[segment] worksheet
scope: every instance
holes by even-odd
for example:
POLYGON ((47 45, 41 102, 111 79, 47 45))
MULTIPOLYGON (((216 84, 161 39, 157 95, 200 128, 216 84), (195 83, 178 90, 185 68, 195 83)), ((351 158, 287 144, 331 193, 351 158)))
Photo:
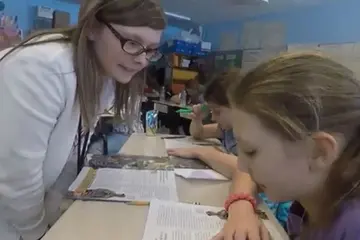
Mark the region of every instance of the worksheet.
POLYGON ((102 168, 95 170, 88 167, 84 167, 69 189, 70 194, 71 193, 85 192, 80 189, 87 190, 91 194, 87 195, 85 194, 78 196, 80 200, 81 197, 97 200, 120 201, 148 201, 155 199, 178 201, 174 171, 155 170, 140 170, 126 169, 102 168))
POLYGON ((144 234, 142 240, 209 240, 221 230, 225 222, 225 221, 215 214, 222 211, 222 208, 203 206, 181 203, 157 200, 151 201, 144 234))
POLYGON ((182 177, 186 179, 213 180, 226 180, 224 181, 230 180, 221 174, 211 169, 199 169, 179 168, 175 168, 174 170, 175 174, 182 177))
MULTIPOLYGON (((142 240, 209 240, 219 232, 223 227, 227 217, 223 208, 189 204, 176 202, 157 200, 151 200, 144 234, 142 240)), ((268 219, 263 219, 261 220, 270 234, 270 240, 288 240, 288 236, 282 236, 274 223, 266 217, 268 219)))

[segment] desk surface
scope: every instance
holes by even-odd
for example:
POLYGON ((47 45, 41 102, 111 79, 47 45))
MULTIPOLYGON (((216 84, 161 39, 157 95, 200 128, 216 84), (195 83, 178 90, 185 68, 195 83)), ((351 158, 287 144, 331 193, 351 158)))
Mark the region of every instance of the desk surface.
MULTIPOLYGON (((145 226, 148 206, 131 206, 120 203, 94 202, 85 202, 77 201, 72 205, 49 231, 42 240, 96 240, 102 239, 111 240, 125 239, 123 240, 141 240, 145 226)), ((177 177, 177 188, 179 197, 181 202, 199 202, 203 205, 222 206, 227 195, 230 183, 219 181, 202 181, 196 180, 190 181, 177 177)), ((153 156, 167 156, 164 141, 159 137, 147 137, 143 134, 133 134, 121 150, 122 153, 153 156)), ((285 236, 285 231, 277 224, 277 228, 281 235, 285 236)), ((269 214, 270 219, 274 220, 273 214, 269 214)), ((260 207, 268 213, 268 208, 260 207)))

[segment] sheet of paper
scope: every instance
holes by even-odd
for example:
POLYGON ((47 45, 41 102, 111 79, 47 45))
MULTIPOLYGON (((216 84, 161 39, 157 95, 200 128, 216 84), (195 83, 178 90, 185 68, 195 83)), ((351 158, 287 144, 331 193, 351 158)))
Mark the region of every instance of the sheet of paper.
POLYGON ((205 146, 207 145, 212 146, 210 145, 216 146, 220 145, 220 142, 216 139, 209 139, 205 141, 199 141, 192 139, 194 138, 187 137, 186 138, 172 139, 164 139, 166 149, 177 148, 190 148, 200 146, 205 146))
POLYGON ((174 170, 176 175, 180 176, 186 179, 190 179, 215 180, 228 180, 226 177, 215 171, 211 169, 197 169, 181 168, 177 168, 174 170))
POLYGON ((285 23, 277 22, 270 22, 262 25, 262 35, 261 48, 265 49, 269 49, 281 47, 286 45, 285 40, 285 32, 286 28, 284 24, 285 23))
POLYGON ((234 31, 227 31, 229 32, 225 32, 221 33, 220 38, 220 50, 223 51, 234 50, 238 48, 237 40, 238 38, 238 32, 234 31))
POLYGON ((217 212, 223 210, 220 208, 179 203, 155 200, 151 201, 144 234, 142 240, 158 240, 162 239, 171 240, 209 240, 221 230, 225 222, 225 221, 216 216, 208 216, 206 212, 208 211, 217 212))
POLYGON ((241 33, 241 48, 244 49, 249 49, 260 48, 261 46, 262 36, 262 32, 263 22, 251 21, 250 22, 246 22, 243 27, 243 29, 241 33))
MULTIPOLYGON (((140 201, 148 201, 155 199, 178 201, 174 171, 163 171, 123 169, 101 168, 97 170, 95 178, 88 189, 99 189, 97 188, 107 189, 119 194, 123 193, 127 196, 124 198, 113 197, 107 200, 140 201)), ((84 167, 80 174, 71 186, 70 185, 69 191, 74 191, 81 183, 85 177, 89 169, 88 167, 84 167)))
POLYGON ((196 145, 194 144, 186 138, 182 138, 180 139, 164 139, 165 144, 165 148, 167 149, 182 148, 189 148, 196 147, 196 145))

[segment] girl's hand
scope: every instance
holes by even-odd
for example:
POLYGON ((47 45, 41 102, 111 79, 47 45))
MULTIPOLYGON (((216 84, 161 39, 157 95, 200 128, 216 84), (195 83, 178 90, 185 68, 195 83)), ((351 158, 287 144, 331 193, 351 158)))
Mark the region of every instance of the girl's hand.
POLYGON ((206 112, 205 114, 203 110, 202 109, 202 104, 197 104, 192 107, 192 113, 189 114, 189 116, 193 121, 197 121, 202 122, 202 121, 206 116, 206 112))
POLYGON ((252 206, 249 202, 245 201, 239 201, 234 203, 230 206, 228 219, 226 223, 221 232, 216 235, 212 240, 270 240, 269 234, 267 230, 258 217, 254 211, 252 206))
POLYGON ((198 158, 199 154, 199 151, 204 147, 196 147, 192 148, 184 148, 168 149, 167 152, 169 156, 174 156, 182 158, 186 158, 190 159, 194 158, 198 158))

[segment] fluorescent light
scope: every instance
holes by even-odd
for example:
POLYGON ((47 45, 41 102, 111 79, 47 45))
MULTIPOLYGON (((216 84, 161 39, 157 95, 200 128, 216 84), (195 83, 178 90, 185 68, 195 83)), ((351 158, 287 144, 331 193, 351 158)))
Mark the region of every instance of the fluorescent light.
POLYGON ((170 12, 166 12, 165 10, 165 13, 166 15, 171 16, 176 18, 190 21, 191 19, 191 18, 181 15, 170 12))

